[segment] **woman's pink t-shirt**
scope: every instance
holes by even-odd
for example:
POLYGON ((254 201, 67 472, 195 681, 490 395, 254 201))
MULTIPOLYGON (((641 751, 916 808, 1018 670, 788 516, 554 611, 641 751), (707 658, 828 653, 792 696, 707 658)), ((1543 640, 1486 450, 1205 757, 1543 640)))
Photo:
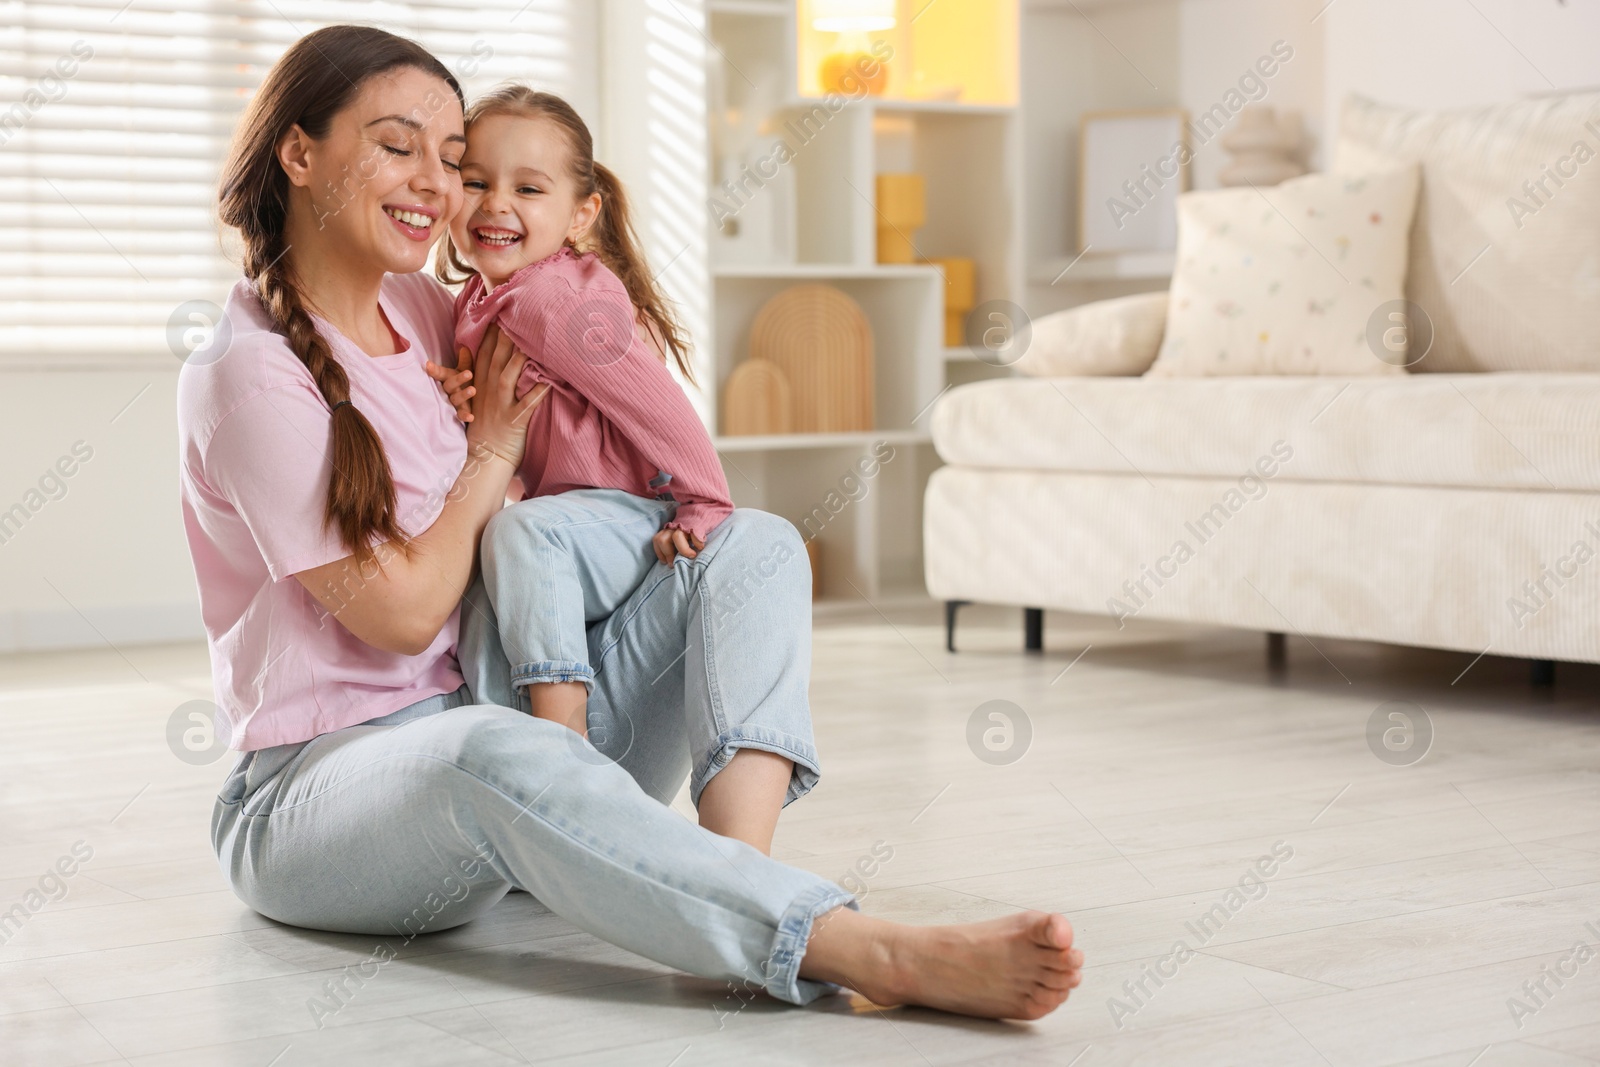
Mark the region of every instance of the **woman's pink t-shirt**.
MULTIPOLYGON (((210 648, 214 688, 232 749, 246 751, 299 741, 387 714, 432 695, 455 691, 463 682, 456 659, 457 612, 452 614, 427 651, 413 657, 382 651, 354 637, 293 575, 352 554, 323 520, 331 465, 331 410, 283 336, 272 332, 270 321, 249 283, 240 281, 229 295, 224 317, 232 335, 222 356, 210 363, 191 360, 181 371, 178 390, 181 504, 210 648)), ((380 435, 394 477, 399 525, 409 534, 421 533, 435 521, 465 461, 465 434, 440 390, 421 365, 425 359, 452 365, 453 312, 451 293, 424 274, 386 276, 379 305, 407 348, 396 354, 370 357, 320 318, 317 325, 349 377, 351 399, 380 435)), ((362 577, 354 572, 339 595, 347 602, 361 596, 362 577)))

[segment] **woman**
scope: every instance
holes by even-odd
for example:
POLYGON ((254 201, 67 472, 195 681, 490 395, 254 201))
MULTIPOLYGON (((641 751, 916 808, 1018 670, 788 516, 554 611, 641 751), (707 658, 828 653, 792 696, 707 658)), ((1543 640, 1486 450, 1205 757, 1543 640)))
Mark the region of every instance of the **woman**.
POLYGON ((465 432, 423 366, 450 351, 450 295, 420 271, 435 238, 461 203, 462 97, 450 73, 420 46, 377 30, 336 26, 302 38, 272 69, 245 116, 222 182, 220 217, 241 236, 246 276, 228 298, 229 347, 219 360, 184 367, 179 392, 183 508, 211 647, 215 684, 240 756, 213 811, 213 844, 234 893, 265 916, 313 929, 407 935, 468 923, 518 886, 581 928, 645 956, 699 975, 746 979, 795 1004, 845 984, 881 1004, 916 1003, 987 1017, 1035 1018, 1055 1009, 1078 983, 1081 960, 1063 916, 1027 912, 985 924, 916 928, 865 917, 833 882, 779 863, 729 835, 772 827, 781 806, 816 781, 805 703, 809 574, 796 562, 777 569, 729 627, 715 628, 711 615, 777 544, 804 558, 792 526, 756 511, 736 511, 696 558, 662 568, 621 609, 589 630, 598 678, 588 706, 589 739, 515 709, 492 621, 457 663, 455 635, 480 536, 501 567, 512 566, 520 533, 498 538, 494 525, 539 395, 513 396, 522 358, 494 336, 473 356, 477 391, 465 432), (752 736, 738 729, 748 710, 772 700, 794 702, 805 725, 792 735, 752 736), (701 827, 665 807, 692 767, 701 780, 701 827))

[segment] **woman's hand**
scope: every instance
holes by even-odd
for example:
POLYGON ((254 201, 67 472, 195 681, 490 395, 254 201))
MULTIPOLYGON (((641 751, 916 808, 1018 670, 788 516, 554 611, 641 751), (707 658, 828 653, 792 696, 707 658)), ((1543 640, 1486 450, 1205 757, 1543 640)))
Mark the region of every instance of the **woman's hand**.
POLYGON ((697 558, 698 552, 705 547, 705 541, 691 532, 680 529, 662 529, 652 538, 652 547, 658 559, 665 565, 671 566, 677 554, 689 559, 697 558))
POLYGON ((494 324, 486 332, 477 353, 469 359, 465 372, 472 373, 483 387, 466 386, 458 391, 467 407, 469 455, 480 456, 486 450, 508 461, 514 468, 520 466, 526 444, 527 427, 532 411, 548 393, 549 385, 539 385, 517 400, 514 393, 527 357, 515 350, 509 337, 494 324))
POLYGON ((354 636, 377 649, 414 657, 429 648, 459 604, 472 578, 479 539, 490 518, 504 506, 506 487, 520 465, 526 445, 526 427, 534 407, 542 400, 548 387, 543 385, 517 400, 515 392, 525 359, 499 330, 491 327, 470 365, 480 386, 469 399, 468 457, 435 522, 402 547, 386 542, 373 547, 380 564, 375 573, 353 555, 294 574, 306 590, 354 636), (505 459, 507 467, 492 461, 505 459))

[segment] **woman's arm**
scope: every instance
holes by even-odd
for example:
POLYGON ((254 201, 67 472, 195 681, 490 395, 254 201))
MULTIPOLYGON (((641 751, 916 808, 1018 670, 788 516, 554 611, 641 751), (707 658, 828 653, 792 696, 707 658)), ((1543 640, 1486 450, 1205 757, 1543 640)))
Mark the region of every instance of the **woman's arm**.
POLYGON ((468 455, 435 523, 401 548, 388 541, 373 547, 379 566, 359 564, 354 555, 296 573, 295 577, 350 633, 371 646, 397 654, 416 655, 428 649, 460 602, 472 578, 479 539, 490 518, 504 505, 507 484, 521 463, 531 411, 546 391, 536 389, 517 401, 513 393, 525 357, 514 351, 510 338, 491 326, 473 363, 486 371, 476 377, 484 386, 472 400, 473 419, 468 427, 468 455))

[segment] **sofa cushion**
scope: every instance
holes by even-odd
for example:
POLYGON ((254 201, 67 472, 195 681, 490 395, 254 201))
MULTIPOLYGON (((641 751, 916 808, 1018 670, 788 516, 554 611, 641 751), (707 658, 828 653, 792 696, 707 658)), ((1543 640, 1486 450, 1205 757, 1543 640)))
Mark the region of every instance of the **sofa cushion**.
POLYGON ((1477 374, 1331 379, 1276 377, 1220 379, 1013 378, 970 384, 949 391, 934 410, 931 429, 938 452, 947 463, 973 467, 1239 478, 1278 448, 1271 477, 1299 480, 1600 492, 1600 374, 1477 374))
POLYGON ((1399 375, 1407 360, 1386 350, 1382 359, 1369 340, 1369 324, 1403 301, 1409 237, 1417 190, 1417 167, 1408 165, 1385 172, 1355 176, 1312 174, 1263 190, 1252 187, 1186 193, 1179 200, 1179 239, 1164 338, 1149 377, 1267 375, 1399 375))
POLYGON ((1102 300, 1032 319, 1029 345, 1015 366, 1019 372, 1035 377, 1141 375, 1150 368, 1159 350, 1167 315, 1168 294, 1163 291, 1102 300))
POLYGON ((1485 109, 1453 112, 1414 112, 1351 96, 1343 106, 1335 155, 1335 169, 1352 173, 1420 162, 1423 176, 1412 231, 1405 295, 1430 317, 1435 335, 1430 353, 1410 369, 1415 372, 1600 370, 1600 91, 1521 100, 1485 109))
POLYGON ((1595 661, 1600 658, 1600 593, 1593 556, 1600 534, 1593 494, 1278 481, 1252 499, 1235 499, 1237 479, 1153 477, 1149 480, 1100 474, 945 467, 933 473, 925 496, 923 541, 927 589, 934 598, 1041 607, 1110 616, 1121 624, 1167 620, 1465 650, 1445 682, 1487 647, 1493 655, 1595 661))

